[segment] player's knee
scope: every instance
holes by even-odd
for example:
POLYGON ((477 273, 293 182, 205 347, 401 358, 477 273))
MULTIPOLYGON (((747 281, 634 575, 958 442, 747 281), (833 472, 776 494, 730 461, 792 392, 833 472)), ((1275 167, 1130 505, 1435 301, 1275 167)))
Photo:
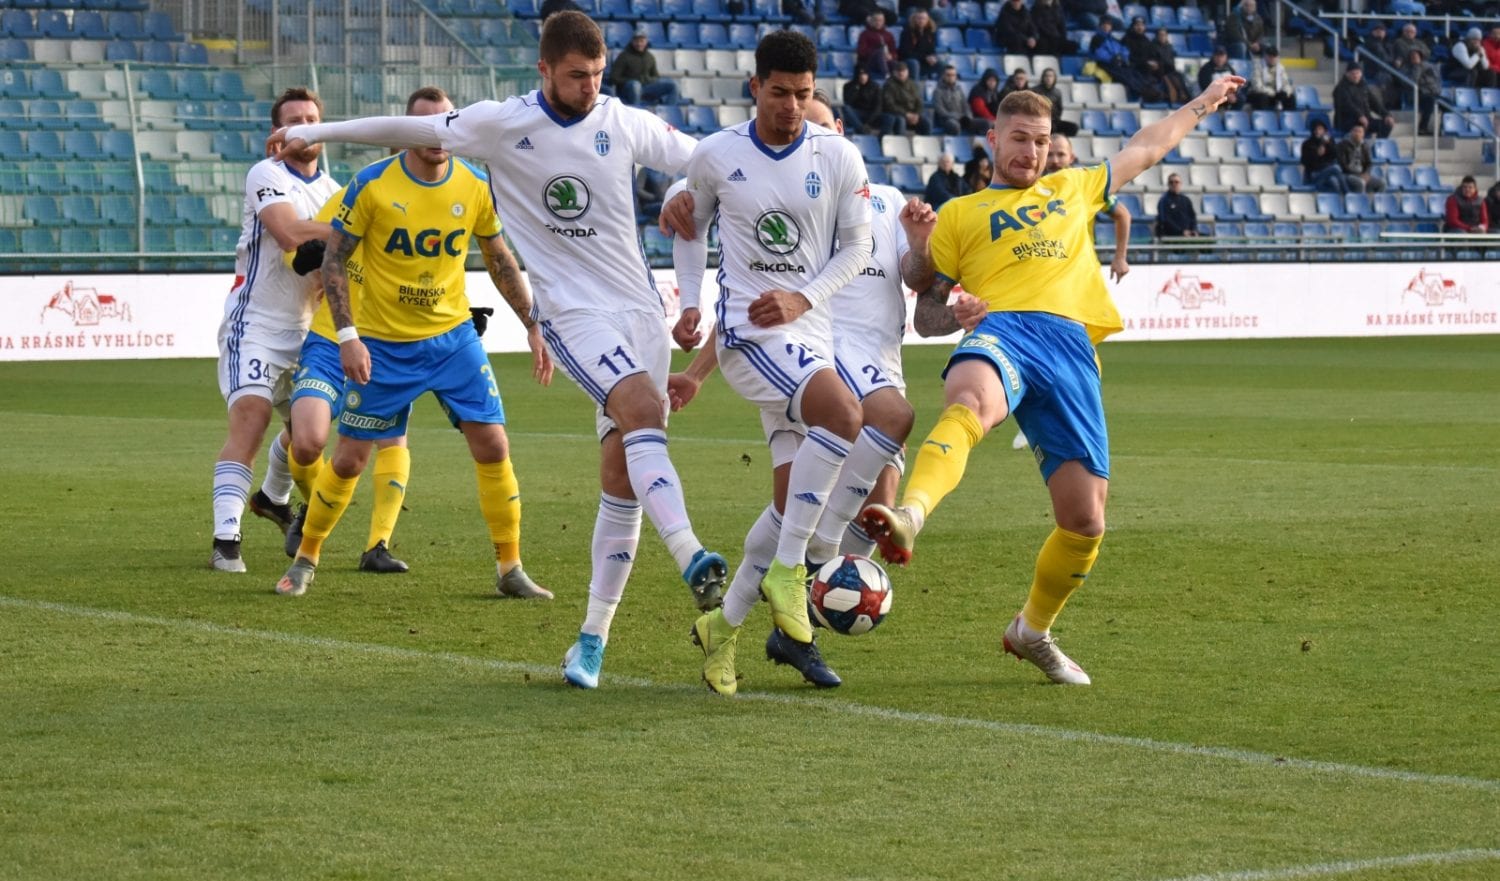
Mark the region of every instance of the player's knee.
POLYGON ((856 438, 863 425, 863 414, 858 404, 851 396, 847 401, 835 401, 825 407, 820 421, 823 428, 846 440, 852 441, 856 438))
POLYGON ((661 400, 654 387, 649 384, 623 383, 611 393, 606 405, 606 413, 624 433, 637 430, 665 428, 665 422, 661 400))
POLYGON ((1103 507, 1095 509, 1084 509, 1069 511, 1057 511, 1056 522, 1059 527, 1070 532, 1091 538, 1103 536, 1106 527, 1103 507))
POLYGON ((326 437, 320 438, 305 438, 294 435, 290 449, 291 458, 301 466, 310 466, 321 456, 326 443, 326 437))
POLYGON ((864 424, 876 429, 898 442, 903 441, 909 436, 914 426, 915 417, 914 410, 906 399, 893 390, 879 392, 866 398, 863 404, 864 424))
POLYGON ((473 426, 466 424, 465 433, 472 456, 478 464, 494 464, 505 460, 508 456, 508 439, 502 427, 498 425, 473 426))
POLYGON ((368 463, 370 452, 370 443, 340 443, 335 451, 330 463, 334 473, 339 477, 346 480, 359 476, 364 470, 368 463))

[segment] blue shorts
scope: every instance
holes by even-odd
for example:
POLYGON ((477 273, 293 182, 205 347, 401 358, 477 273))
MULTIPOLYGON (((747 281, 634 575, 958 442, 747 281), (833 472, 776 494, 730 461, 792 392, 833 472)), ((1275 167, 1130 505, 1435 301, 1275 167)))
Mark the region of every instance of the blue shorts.
POLYGON ((338 413, 345 380, 342 369, 339 347, 336 343, 317 334, 309 333, 302 346, 295 375, 291 401, 295 402, 300 398, 313 397, 325 400, 334 414, 338 413))
POLYGON ((1099 367, 1094 347, 1081 323, 1044 312, 998 312, 989 314, 974 331, 961 340, 948 361, 949 368, 960 359, 979 358, 993 365, 1000 377, 1009 408, 1030 443, 1045 482, 1065 461, 1078 460, 1094 475, 1109 479, 1108 438, 1101 396, 1099 367))
POLYGON ((503 425, 505 420, 498 386, 487 355, 471 322, 465 321, 446 333, 426 340, 399 342, 364 339, 371 361, 371 381, 362 385, 344 381, 344 409, 339 418, 339 434, 367 440, 404 436, 412 403, 422 394, 431 390, 455 426, 462 421, 503 425))

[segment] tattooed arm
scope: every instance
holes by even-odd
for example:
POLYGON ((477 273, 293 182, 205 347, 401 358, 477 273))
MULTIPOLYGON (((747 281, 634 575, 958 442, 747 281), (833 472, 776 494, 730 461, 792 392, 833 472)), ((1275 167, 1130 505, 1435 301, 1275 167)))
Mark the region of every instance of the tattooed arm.
POLYGON ((549 385, 553 374, 553 365, 542 337, 540 325, 532 317, 532 298, 527 284, 515 259, 502 235, 481 239, 481 253, 492 282, 527 331, 527 339, 533 360, 533 377, 542 385, 549 385))
POLYGON ((1109 160, 1110 170, 1110 194, 1115 193, 1148 168, 1158 163, 1190 133, 1201 120, 1231 99, 1245 83, 1244 77, 1230 75, 1214 80, 1203 93, 1163 119, 1139 130, 1119 152, 1109 160))
POLYGON ((369 382, 371 370, 368 350, 356 334, 344 337, 355 328, 349 292, 349 282, 346 265, 359 240, 336 228, 329 233, 321 269, 324 290, 335 328, 340 332, 340 359, 345 376, 357 384, 369 382))
POLYGON ((952 281, 938 277, 918 295, 913 318, 914 328, 920 336, 926 337, 947 335, 960 330, 960 325, 948 303, 949 296, 954 286, 952 281))

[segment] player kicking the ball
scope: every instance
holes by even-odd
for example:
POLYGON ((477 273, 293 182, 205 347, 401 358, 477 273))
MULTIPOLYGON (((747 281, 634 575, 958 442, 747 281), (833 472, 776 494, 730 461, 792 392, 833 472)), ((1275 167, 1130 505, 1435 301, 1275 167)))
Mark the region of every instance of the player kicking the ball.
MULTIPOLYGON (((324 541, 343 513, 377 440, 404 436, 413 400, 431 390, 463 434, 475 462, 481 509, 495 553, 498 591, 507 596, 551 598, 552 594, 532 581, 521 566, 519 489, 509 455, 499 390, 487 356, 472 323, 465 288, 464 261, 471 236, 481 240, 492 279, 528 331, 535 378, 546 385, 552 370, 537 324, 530 318, 531 301, 518 275, 505 275, 496 253, 506 249, 485 176, 440 148, 412 148, 360 170, 344 195, 327 244, 322 273, 345 379, 337 445, 331 462, 316 477, 296 559, 275 588, 280 595, 302 595, 312 580, 324 541), (360 241, 364 274, 358 330, 352 316, 347 261, 360 241)), ((439 92, 432 110, 451 113, 451 103, 439 92)))
POLYGON ((1109 458, 1095 343, 1121 329, 1121 321, 1099 271, 1092 245, 1091 224, 1110 196, 1160 160, 1206 116, 1234 95, 1245 79, 1233 75, 1216 80, 1201 95, 1162 120, 1142 129, 1113 157, 1097 166, 1042 175, 1050 141, 1050 102, 1032 92, 1012 93, 1003 101, 988 137, 996 159, 990 188, 945 203, 929 241, 911 241, 912 252, 927 263, 929 284, 922 286, 915 317, 916 331, 927 336, 968 331, 951 356, 945 374, 946 410, 919 449, 900 507, 869 506, 860 518, 888 561, 904 564, 911 558, 915 537, 934 508, 961 481, 970 449, 1013 411, 1035 451, 1051 499, 1056 526, 1041 548, 1027 602, 1003 634, 1004 650, 1040 667, 1053 682, 1087 685, 1090 677, 1055 645, 1049 630, 1070 595, 1085 581, 1094 563, 1104 534, 1109 458), (947 301, 956 284, 965 288, 951 308, 947 301))
POLYGON ((496 207, 525 265, 536 296, 536 314, 555 361, 595 403, 601 448, 601 495, 593 538, 588 610, 577 639, 563 659, 565 681, 585 689, 598 686, 610 626, 635 560, 642 510, 652 520, 701 610, 718 605, 728 570, 723 556, 707 551, 692 530, 680 479, 668 453, 664 416, 671 343, 663 322, 665 310, 641 249, 634 211, 635 165, 678 174, 697 143, 645 111, 599 94, 607 53, 600 27, 581 12, 567 11, 547 17, 539 41, 541 89, 503 102, 484 101, 434 120, 389 116, 294 129, 272 136, 292 148, 309 141, 338 140, 389 146, 412 144, 442 147, 485 162, 496 207))

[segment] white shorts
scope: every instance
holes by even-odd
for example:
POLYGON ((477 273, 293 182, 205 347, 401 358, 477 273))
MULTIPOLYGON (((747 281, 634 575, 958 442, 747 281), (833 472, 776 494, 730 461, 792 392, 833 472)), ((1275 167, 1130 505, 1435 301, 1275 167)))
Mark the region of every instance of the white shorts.
POLYGON ((834 368, 830 341, 806 336, 784 327, 760 328, 752 324, 721 331, 718 337, 718 359, 720 371, 731 388, 744 399, 771 413, 778 413, 800 424, 794 409, 800 391, 815 372, 834 368))
POLYGON ((883 388, 894 388, 904 395, 906 386, 903 374, 900 341, 892 345, 882 345, 873 340, 858 336, 836 338, 835 346, 836 363, 840 376, 861 402, 871 394, 883 388))
POLYGON ((288 402, 291 388, 290 377, 294 370, 306 332, 302 330, 273 330, 226 320, 220 327, 218 342, 219 347, 218 376, 221 393, 230 407, 242 396, 262 397, 278 407, 288 402))
POLYGON ((586 310, 569 310, 542 322, 543 337, 557 366, 596 403, 596 429, 601 440, 616 427, 605 414, 604 406, 614 388, 623 378, 645 372, 658 390, 665 416, 667 409, 666 387, 671 358, 670 337, 663 316, 645 311, 602 312, 586 310))

